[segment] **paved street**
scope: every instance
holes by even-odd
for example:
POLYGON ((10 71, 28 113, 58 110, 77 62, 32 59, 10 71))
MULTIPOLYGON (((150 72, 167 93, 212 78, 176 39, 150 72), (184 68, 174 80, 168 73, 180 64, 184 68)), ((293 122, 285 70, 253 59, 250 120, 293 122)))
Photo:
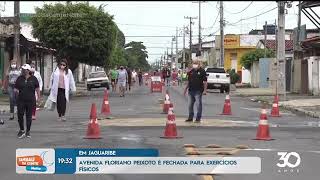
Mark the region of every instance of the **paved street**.
POLYGON ((318 178, 320 173, 313 169, 317 167, 320 154, 320 143, 319 120, 305 116, 296 115, 290 112, 284 112, 282 118, 269 118, 270 130, 273 141, 258 141, 252 140, 255 136, 260 113, 260 104, 241 97, 231 97, 233 115, 229 116, 219 115, 222 111, 225 95, 213 91, 204 97, 204 122, 198 125, 182 122, 186 117, 187 98, 183 96, 181 87, 169 87, 170 97, 173 101, 177 118, 178 132, 184 138, 175 140, 170 140, 158 138, 163 134, 166 119, 166 115, 161 113, 162 110, 158 100, 163 98, 163 94, 159 93, 151 94, 149 88, 144 87, 134 87, 132 91, 127 94, 125 98, 120 98, 117 94, 111 93, 109 97, 113 119, 103 119, 99 121, 103 138, 98 140, 89 140, 83 139, 88 124, 91 103, 95 102, 99 113, 103 95, 101 89, 93 90, 90 97, 74 97, 69 107, 67 122, 56 122, 56 112, 39 111, 37 120, 33 122, 31 134, 33 139, 16 139, 18 125, 16 121, 6 121, 4 125, 0 126, 0 144, 2 144, 0 158, 5 163, 0 164, 1 180, 21 179, 25 180, 38 179, 106 179, 115 180, 165 179, 182 180, 201 179, 200 176, 194 175, 98 175, 79 175, 75 176, 65 175, 16 175, 15 170, 15 148, 41 148, 50 147, 55 148, 59 147, 64 148, 70 147, 79 148, 158 148, 161 156, 185 156, 183 144, 194 144, 198 146, 205 146, 209 144, 218 144, 225 147, 234 147, 241 144, 249 146, 249 150, 242 150, 233 156, 257 156, 262 158, 262 173, 258 175, 215 175, 213 179, 226 180, 242 180, 255 179, 264 180, 275 179, 284 180, 288 179, 293 180, 303 179, 314 180, 318 178), (290 152, 294 151, 300 154, 302 161, 299 167, 299 173, 278 172, 279 168, 275 165, 279 162, 278 151, 290 152))

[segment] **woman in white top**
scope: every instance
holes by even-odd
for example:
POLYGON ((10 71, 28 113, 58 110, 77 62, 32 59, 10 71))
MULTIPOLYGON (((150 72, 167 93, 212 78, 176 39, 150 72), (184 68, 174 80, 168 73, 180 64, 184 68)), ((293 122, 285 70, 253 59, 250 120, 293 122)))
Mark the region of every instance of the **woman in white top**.
POLYGON ((17 64, 18 63, 14 60, 11 60, 11 64, 6 73, 3 88, 3 90, 7 90, 8 94, 9 94, 10 108, 10 120, 13 120, 14 118, 14 107, 17 106, 17 99, 16 94, 14 91, 15 81, 16 83, 17 78, 21 75, 21 71, 17 64))
MULTIPOLYGON (((30 64, 31 68, 31 71, 32 75, 36 77, 38 81, 39 85, 39 87, 40 93, 42 91, 43 83, 41 75, 38 71, 35 70, 35 64, 33 63, 30 64)), ((32 120, 36 120, 36 109, 37 107, 35 106, 32 111, 32 120)), ((38 101, 39 96, 38 98, 36 91, 35 94, 36 92, 35 96, 36 94, 36 100, 38 101)))
POLYGON ((59 64, 55 71, 52 73, 50 82, 52 82, 52 84, 50 84, 50 94, 48 98, 53 102, 57 104, 57 110, 59 117, 58 116, 58 121, 66 121, 65 115, 66 109, 66 104, 69 100, 69 94, 70 90, 74 93, 76 90, 74 79, 72 72, 68 67, 67 61, 66 59, 62 59, 59 64))

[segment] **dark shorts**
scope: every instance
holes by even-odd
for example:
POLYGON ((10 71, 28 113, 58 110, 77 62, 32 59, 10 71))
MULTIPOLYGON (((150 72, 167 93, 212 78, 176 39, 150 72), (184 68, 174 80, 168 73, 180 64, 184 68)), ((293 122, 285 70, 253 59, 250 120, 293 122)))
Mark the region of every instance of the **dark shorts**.
POLYGON ((115 83, 116 81, 116 79, 110 79, 112 80, 110 81, 115 83))

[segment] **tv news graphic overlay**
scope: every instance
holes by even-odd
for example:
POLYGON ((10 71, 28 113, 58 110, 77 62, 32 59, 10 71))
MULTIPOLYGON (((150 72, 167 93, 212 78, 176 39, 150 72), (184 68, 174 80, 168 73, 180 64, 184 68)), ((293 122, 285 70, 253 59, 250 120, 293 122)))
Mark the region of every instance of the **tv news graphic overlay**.
POLYGON ((53 149, 16 149, 16 173, 21 174, 54 174, 55 172, 55 150, 53 149))
POLYGON ((159 153, 157 149, 85 149, 58 148, 54 149, 16 149, 16 172, 20 174, 257 174, 261 173, 261 158, 257 157, 159 157, 159 153))

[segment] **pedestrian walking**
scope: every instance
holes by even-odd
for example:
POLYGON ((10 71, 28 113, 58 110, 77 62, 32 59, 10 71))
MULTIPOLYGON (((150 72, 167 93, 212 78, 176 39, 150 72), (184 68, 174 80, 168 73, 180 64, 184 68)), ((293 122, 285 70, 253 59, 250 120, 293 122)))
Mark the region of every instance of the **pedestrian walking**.
POLYGON ((128 75, 126 70, 125 70, 123 66, 121 66, 118 72, 118 80, 117 80, 119 87, 120 97, 124 97, 125 96, 126 84, 128 79, 128 75))
POLYGON ((115 92, 116 92, 116 84, 117 82, 116 81, 118 76, 118 72, 116 66, 115 68, 110 70, 109 75, 111 77, 112 91, 115 92))
POLYGON ((32 120, 32 111, 33 109, 36 105, 36 98, 35 93, 36 91, 38 98, 39 96, 38 101, 40 98, 40 93, 39 84, 37 79, 34 75, 33 77, 31 67, 29 64, 24 64, 22 67, 22 73, 17 79, 14 88, 14 90, 18 97, 17 96, 18 121, 20 129, 18 133, 18 138, 22 138, 26 136, 27 138, 31 138, 30 132, 31 128, 32 120), (26 122, 27 128, 25 133, 24 124, 24 114, 26 117, 26 122))
POLYGON ((183 76, 182 78, 182 73, 180 69, 178 71, 178 86, 182 86, 182 80, 183 76))
POLYGON ((170 80, 171 72, 167 65, 165 65, 162 71, 162 76, 164 80, 164 81, 166 84, 166 86, 170 86, 170 80))
POLYGON ((14 91, 14 87, 17 79, 21 74, 21 71, 17 64, 15 60, 11 60, 11 64, 6 73, 6 74, 2 91, 7 91, 9 95, 10 109, 10 118, 8 119, 13 120, 14 118, 14 107, 17 106, 17 99, 16 95, 14 91))
POLYGON ((135 69, 133 69, 132 76, 132 80, 133 84, 135 84, 137 80, 137 71, 136 73, 135 69))
POLYGON ((57 104, 58 120, 59 121, 66 121, 65 113, 66 111, 66 103, 70 101, 69 100, 70 89, 72 93, 75 93, 76 89, 74 78, 72 72, 68 67, 67 61, 66 59, 62 59, 59 64, 55 71, 52 73, 50 81, 50 94, 48 98, 53 102, 57 104))
MULTIPOLYGON (((37 78, 39 85, 40 93, 41 93, 43 85, 43 83, 41 75, 37 70, 36 72, 35 65, 36 64, 32 63, 30 64, 31 68, 31 74, 37 78)), ((37 106, 35 106, 32 111, 32 120, 36 120, 36 112, 37 106)), ((37 92, 35 92, 35 96, 37 101, 41 99, 40 98, 37 94, 37 92)))
POLYGON ((126 90, 128 90, 129 87, 129 91, 131 91, 132 77, 132 73, 130 69, 131 68, 126 67, 125 69, 126 69, 128 77, 127 82, 126 90))
POLYGON ((188 105, 189 113, 188 120, 187 118, 186 122, 191 122, 193 121, 194 113, 194 103, 197 102, 197 108, 196 106, 197 111, 196 120, 195 122, 199 123, 201 122, 202 112, 202 95, 206 95, 207 89, 207 80, 206 73, 204 69, 200 67, 200 61, 198 60, 194 60, 193 62, 192 69, 189 71, 188 76, 188 81, 184 91, 185 96, 188 90, 189 101, 188 105))
POLYGON ((139 86, 142 86, 143 82, 143 72, 141 70, 140 68, 138 72, 139 86))

